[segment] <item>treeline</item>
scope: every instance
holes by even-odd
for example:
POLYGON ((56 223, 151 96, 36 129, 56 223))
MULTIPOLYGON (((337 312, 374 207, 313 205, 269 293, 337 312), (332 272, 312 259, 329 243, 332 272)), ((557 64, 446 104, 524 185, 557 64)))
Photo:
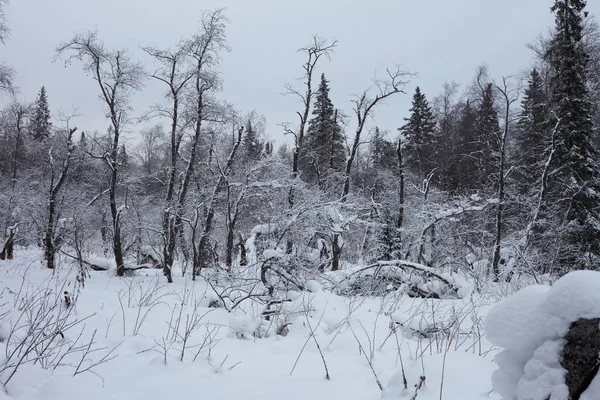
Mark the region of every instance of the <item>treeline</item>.
MULTIPOLYGON (((364 264, 382 260, 402 259, 439 268, 465 269, 477 277, 509 278, 516 272, 563 272, 573 269, 598 267, 600 252, 599 188, 600 64, 600 31, 581 0, 556 0, 552 8, 557 23, 551 35, 532 44, 532 69, 525 77, 516 75, 493 81, 486 67, 479 67, 470 85, 445 84, 441 93, 430 100, 416 87, 409 116, 396 127, 371 127, 373 111, 391 96, 403 95, 412 75, 399 69, 389 70, 368 90, 353 98, 351 113, 335 106, 329 96, 331 82, 319 70, 322 58, 333 57, 336 44, 315 36, 301 51, 305 58, 302 84, 285 86, 288 93, 298 100, 297 123, 283 124, 281 129, 293 139, 293 145, 276 148, 266 139, 265 118, 256 111, 236 111, 219 95, 222 84, 218 73, 220 54, 230 50, 226 40, 227 19, 222 9, 206 13, 196 34, 168 49, 145 48, 152 75, 125 50, 107 49, 96 32, 82 32, 56 48, 57 57, 81 66, 97 84, 97 89, 109 127, 103 134, 74 127, 84 122, 75 114, 52 117, 49 96, 43 87, 32 105, 14 102, 0 111, 0 225, 5 238, 1 256, 7 257, 15 244, 43 247, 48 268, 54 268, 57 253, 84 262, 89 254, 101 252, 114 257, 119 276, 132 266, 151 262, 162 267, 169 282, 174 264, 196 277, 202 269, 219 265, 226 269, 278 258, 292 273, 295 268, 314 270, 339 269, 343 262, 364 264), (131 110, 129 98, 148 78, 162 83, 166 95, 150 110, 131 110), (127 146, 123 139, 124 130, 137 128, 133 115, 146 115, 136 144, 127 146)), ((0 76, 5 91, 12 91, 13 72, 6 65, 0 76)))

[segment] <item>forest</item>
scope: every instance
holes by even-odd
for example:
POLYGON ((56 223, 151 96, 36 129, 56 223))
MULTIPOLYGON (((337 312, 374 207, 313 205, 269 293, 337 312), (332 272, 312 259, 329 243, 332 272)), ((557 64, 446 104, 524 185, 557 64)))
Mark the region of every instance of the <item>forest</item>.
MULTIPOLYGON (((53 115, 48 95, 43 86, 32 103, 12 102, 1 111, 0 177, 3 188, 0 208, 5 257, 11 258, 13 245, 43 247, 47 268, 55 268, 56 254, 67 254, 81 261, 94 252, 113 257, 119 276, 130 266, 152 262, 163 267, 168 280, 173 263, 180 263, 182 273, 199 274, 202 269, 215 266, 225 269, 248 263, 246 242, 259 234, 261 246, 274 250, 279 263, 315 271, 340 268, 341 264, 368 264, 384 260, 405 260, 437 268, 459 269, 506 280, 515 273, 563 273, 572 269, 596 268, 599 251, 597 126, 600 122, 600 37, 596 21, 578 6, 556 2, 556 32, 531 44, 533 66, 527 76, 515 75, 492 81, 485 65, 476 68, 472 83, 460 91, 457 83, 449 81, 431 101, 417 86, 413 94, 405 92, 413 74, 394 67, 374 79, 373 86, 353 99, 353 109, 347 115, 329 100, 330 81, 314 72, 323 59, 335 57, 336 41, 314 36, 301 51, 306 61, 298 67, 304 79, 284 87, 288 95, 297 98, 297 121, 278 126, 293 142, 276 148, 266 137, 264 116, 258 111, 235 110, 220 98, 219 61, 221 53, 229 51, 226 35, 228 21, 225 10, 206 11, 196 34, 167 49, 144 48, 148 60, 133 60, 126 50, 107 49, 97 31, 84 31, 56 47, 56 58, 68 63, 68 68, 83 68, 97 84, 97 94, 106 116, 107 132, 87 131, 70 122, 77 115, 53 115), (378 127, 370 115, 391 96, 413 95, 410 116, 393 127, 378 127), (159 80, 166 96, 150 110, 132 110, 128 102, 132 93, 142 89, 144 80, 159 80), (123 142, 122 132, 138 122, 139 113, 146 125, 128 149, 123 142)), ((14 74, 8 63, 1 66, 2 89, 11 94, 14 74)), ((7 40, 8 21, 2 21, 3 40, 7 40)))
MULTIPOLYGON (((0 89, 10 100, 0 113, 0 260, 28 263, 56 277, 65 271, 76 278, 56 301, 71 304, 99 274, 107 273, 125 281, 157 272, 161 289, 201 281, 211 294, 206 308, 253 309, 260 323, 241 337, 266 337, 274 333, 263 325, 272 323, 277 335, 285 336, 291 327, 289 306, 300 293, 317 293, 315 282, 343 298, 388 296, 396 292, 414 299, 467 299, 466 288, 481 296, 492 287, 503 288, 552 282, 575 270, 600 270, 600 28, 582 0, 557 0, 547 6, 556 20, 551 30, 530 42, 531 69, 494 80, 491 65, 473 66, 473 80, 464 86, 450 80, 436 93, 425 93, 410 84, 416 72, 394 64, 376 74, 370 86, 352 98, 347 111, 332 102, 329 91, 337 84, 321 73, 323 63, 336 56, 337 39, 308 35, 305 47, 296 49, 305 61, 289 74, 302 79, 280 84, 298 119, 279 123, 267 133, 266 110, 237 110, 221 94, 220 58, 231 50, 227 40, 227 9, 205 11, 195 33, 168 48, 144 47, 145 59, 135 59, 127 49, 108 48, 97 30, 82 31, 56 45, 55 60, 71 70, 84 71, 93 84, 108 127, 105 131, 88 130, 78 113, 53 113, 52 96, 43 86, 29 103, 15 100, 17 73, 6 59, 0 66, 0 89), (395 96, 412 96, 412 108, 393 126, 378 126, 376 112, 395 96), (161 84, 164 95, 148 110, 133 109, 131 99, 149 80, 161 84), (124 134, 135 131, 135 141, 124 142, 124 134), (273 135, 285 135, 286 144, 276 144, 273 135)), ((454 347, 451 325, 427 332, 420 327, 407 328, 420 341, 434 336, 439 349, 454 347)), ((9 41, 10 21, 0 12, 0 42, 9 41)), ((18 368, 7 361, 0 373, 5 388, 18 368)), ((174 331, 171 314, 172 343, 183 343, 180 358, 184 362, 187 337, 174 331)), ((328 367, 304 305, 306 320, 329 379, 328 367)), ((476 322, 478 344, 468 349, 483 355, 481 326, 476 322)), ((382 391, 374 365, 375 327, 369 367, 382 391)), ((414 400, 425 381, 424 373, 410 390, 414 400)), ((156 343, 167 361, 169 351, 164 337, 156 343)), ((210 348, 214 336, 207 332, 200 350, 210 348)), ((119 292, 125 337, 125 297, 119 292)), ((132 335, 142 329, 139 310, 132 335)), ((156 299, 143 303, 151 309, 160 304, 156 299)), ((0 0, 0 11, 9 3, 0 0)))

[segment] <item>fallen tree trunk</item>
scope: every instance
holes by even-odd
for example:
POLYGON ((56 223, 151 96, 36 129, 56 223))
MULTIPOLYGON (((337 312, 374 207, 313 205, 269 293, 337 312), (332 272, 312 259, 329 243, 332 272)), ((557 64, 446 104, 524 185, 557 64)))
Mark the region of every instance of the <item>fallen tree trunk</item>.
MULTIPOLYGON (((403 260, 393 260, 389 261, 379 261, 354 272, 339 283, 355 278, 361 278, 365 279, 369 278, 374 281, 379 280, 400 285, 408 285, 407 294, 412 297, 431 298, 443 298, 442 294, 449 294, 453 297, 459 297, 460 288, 432 268, 421 264, 403 260), (425 289, 420 287, 416 284, 400 274, 386 274, 384 270, 386 267, 393 268, 397 268, 405 273, 410 272, 415 272, 420 274, 425 278, 433 279, 439 281, 441 284, 439 289, 444 289, 442 293, 425 289), (370 270, 375 270, 371 275, 363 275, 370 270)), ((361 282, 356 281, 354 286, 360 286, 361 282)), ((360 292, 360 288, 354 287, 354 291, 360 292)))

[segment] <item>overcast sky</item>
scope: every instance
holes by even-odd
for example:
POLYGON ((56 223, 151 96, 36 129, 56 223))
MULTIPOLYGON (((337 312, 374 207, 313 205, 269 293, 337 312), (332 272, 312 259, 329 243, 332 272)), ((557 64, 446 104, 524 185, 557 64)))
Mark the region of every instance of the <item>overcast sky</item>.
MULTIPOLYGON (((378 108, 371 124, 394 132, 408 112, 414 87, 418 85, 430 99, 439 93, 443 82, 454 80, 464 85, 471 80, 478 65, 487 63, 494 78, 519 73, 531 66, 531 54, 525 45, 552 26, 551 0, 294 0, 24 0, 10 0, 6 15, 13 33, 6 46, 0 50, 0 59, 16 69, 20 100, 32 101, 41 86, 46 86, 52 111, 69 110, 77 106, 82 115, 76 125, 85 130, 105 130, 107 126, 94 82, 75 64, 67 67, 61 62, 52 63, 54 48, 61 42, 70 39, 74 32, 95 28, 109 47, 128 48, 146 64, 151 61, 139 50, 140 46, 169 46, 196 31, 203 10, 225 7, 230 23, 227 33, 232 52, 224 55, 221 69, 224 82, 223 98, 244 111, 255 109, 266 116, 268 135, 279 142, 283 141, 278 123, 286 121, 296 122, 295 113, 299 106, 290 98, 281 96, 286 82, 300 84, 302 57, 295 51, 309 42, 311 35, 318 34, 328 39, 337 38, 339 44, 331 61, 321 62, 318 73, 324 72, 331 83, 331 96, 335 106, 351 115, 351 96, 369 87, 373 74, 397 63, 417 75, 406 88, 407 94, 394 97, 378 108)), ((151 83, 134 100, 134 108, 139 115, 160 98, 161 92, 151 83)), ((600 14, 600 1, 589 1, 587 9, 594 15, 600 14)), ((350 136, 354 126, 353 119, 348 129, 350 136)))

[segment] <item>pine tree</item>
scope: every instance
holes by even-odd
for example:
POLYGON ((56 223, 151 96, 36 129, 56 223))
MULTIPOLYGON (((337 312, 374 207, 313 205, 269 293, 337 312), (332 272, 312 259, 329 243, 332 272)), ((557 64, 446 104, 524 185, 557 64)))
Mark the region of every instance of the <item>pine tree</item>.
POLYGON ((327 177, 343 170, 346 157, 345 139, 340 124, 340 119, 329 97, 329 83, 322 73, 320 85, 317 92, 313 112, 313 118, 309 121, 305 139, 300 154, 300 168, 302 172, 303 179, 308 182, 322 184, 327 177))
POLYGON ((436 122, 433 113, 425 95, 421 93, 420 88, 416 87, 412 102, 412 108, 409 110, 411 114, 409 118, 405 118, 406 123, 401 129, 405 136, 406 144, 406 166, 421 175, 427 174, 434 168, 435 164, 434 147, 436 122))
POLYGON ((122 169, 127 169, 129 166, 129 156, 127 152, 125 144, 122 144, 118 152, 117 160, 122 169))
POLYGON ((462 191, 477 188, 476 172, 478 167, 477 164, 477 158, 480 151, 480 147, 477 141, 476 132, 477 114, 468 100, 460 111, 455 133, 454 138, 453 154, 449 165, 448 175, 450 179, 449 188, 451 192, 462 191))
POLYGON ((42 86, 35 102, 31 122, 31 133, 34 139, 38 141, 46 139, 50 134, 51 127, 52 125, 50 120, 51 118, 46 91, 44 86, 42 86))
POLYGON ((513 158, 513 163, 516 167, 517 172, 515 176, 518 184, 518 188, 521 193, 525 193, 541 176, 542 162, 547 155, 545 151, 548 144, 548 113, 547 109, 548 103, 546 94, 543 87, 543 79, 535 67, 531 72, 521 105, 522 109, 516 128, 515 147, 513 158))
POLYGON ((262 153, 263 144, 260 140, 257 130, 254 126, 252 122, 251 118, 248 118, 245 128, 245 132, 244 136, 242 140, 242 144, 244 151, 244 157, 248 160, 255 160, 259 159, 262 153))
POLYGON ((396 152, 393 143, 387 140, 384 135, 380 130, 379 127, 376 127, 370 146, 370 156, 373 168, 380 170, 381 169, 391 169, 397 166, 396 152))
POLYGON ((485 187, 488 183, 489 177, 496 173, 499 160, 498 136, 500 132, 500 128, 497 111, 494 105, 493 85, 489 82, 484 89, 482 95, 481 103, 477 111, 476 126, 476 132, 477 136, 475 144, 478 161, 477 169, 473 171, 477 176, 477 182, 480 188, 485 187))
POLYGON ((554 158, 554 172, 549 184, 551 189, 551 202, 564 230, 559 238, 562 245, 560 249, 556 249, 557 259, 563 268, 598 268, 600 253, 600 219, 598 213, 598 204, 600 204, 599 166, 598 161, 600 155, 592 140, 593 128, 591 117, 592 108, 586 85, 587 66, 589 58, 582 41, 584 11, 586 0, 556 0, 551 10, 555 15, 556 31, 551 43, 548 60, 552 70, 551 83, 551 108, 560 121, 556 133, 556 150, 554 158))

